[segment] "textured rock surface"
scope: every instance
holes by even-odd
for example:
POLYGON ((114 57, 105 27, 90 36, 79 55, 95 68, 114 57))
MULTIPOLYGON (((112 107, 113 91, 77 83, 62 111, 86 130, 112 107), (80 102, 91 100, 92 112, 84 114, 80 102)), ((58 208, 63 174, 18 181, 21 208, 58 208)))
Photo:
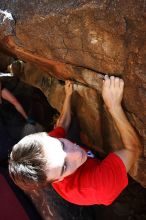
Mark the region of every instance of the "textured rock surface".
POLYGON ((125 88, 123 105, 129 119, 139 134, 143 145, 143 150, 142 155, 139 161, 139 169, 135 179, 146 187, 146 73, 146 42, 145 38, 146 34, 146 4, 145 0, 138 1, 132 0, 125 1, 121 0, 104 1, 98 0, 93 1, 85 0, 70 1, 65 0, 49 1, 38 1, 32 0, 28 2, 17 0, 6 0, 0 2, 0 7, 3 11, 7 9, 11 13, 14 20, 10 20, 4 19, 4 14, 0 10, 1 35, 0 33, 1 46, 25 61, 35 64, 38 68, 26 65, 25 73, 22 77, 28 82, 41 88, 47 97, 52 106, 60 110, 64 96, 63 85, 56 79, 63 80, 70 78, 75 81, 75 92, 73 102, 74 108, 78 115, 85 140, 85 134, 88 138, 87 143, 95 147, 100 146, 101 150, 117 149, 121 144, 117 133, 110 117, 105 110, 100 97, 101 91, 102 76, 106 74, 120 76, 125 80, 125 88))

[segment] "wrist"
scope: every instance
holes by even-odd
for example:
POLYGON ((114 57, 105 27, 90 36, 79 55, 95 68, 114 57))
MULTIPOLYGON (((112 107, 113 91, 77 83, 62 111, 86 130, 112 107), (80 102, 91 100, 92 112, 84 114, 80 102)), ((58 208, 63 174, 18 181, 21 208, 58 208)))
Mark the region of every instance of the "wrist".
POLYGON ((70 99, 72 95, 73 94, 66 94, 65 98, 70 99))
POLYGON ((120 105, 110 108, 108 108, 109 113, 113 116, 115 116, 121 114, 123 111, 122 106, 120 105))

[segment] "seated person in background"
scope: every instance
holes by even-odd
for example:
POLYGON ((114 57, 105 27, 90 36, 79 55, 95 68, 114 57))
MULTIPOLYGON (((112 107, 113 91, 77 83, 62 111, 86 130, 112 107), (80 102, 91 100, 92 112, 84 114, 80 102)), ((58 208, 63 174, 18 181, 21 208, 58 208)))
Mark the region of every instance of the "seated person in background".
POLYGON ((16 98, 7 88, 3 88, 1 81, 0 84, 0 93, 1 91, 0 99, 0 103, 2 103, 2 99, 4 99, 11 103, 22 116, 23 116, 27 121, 28 117, 25 111, 20 103, 16 98))
POLYGON ((11 177, 18 186, 24 190, 36 190, 40 188, 46 187, 51 183, 53 187, 58 193, 61 196, 68 201, 80 205, 87 205, 100 204, 109 205, 115 200, 126 186, 127 186, 128 182, 127 174, 138 158, 140 153, 140 142, 134 130, 126 117, 121 105, 122 98, 123 96, 124 84, 123 80, 113 76, 109 77, 105 76, 103 83, 102 95, 106 106, 112 117, 120 133, 124 145, 123 149, 110 153, 106 158, 101 161, 94 157, 94 155, 88 152, 81 147, 65 138, 71 121, 71 98, 73 90, 73 86, 70 81, 66 81, 65 88, 66 97, 65 98, 62 112, 58 121, 55 129, 48 134, 45 132, 29 135, 25 137, 14 146, 10 155, 9 166, 9 172, 11 177))
MULTIPOLYGON (((13 105, 18 112, 25 118, 27 122, 31 124, 35 124, 35 121, 27 116, 27 114, 24 109, 23 107, 17 99, 12 93, 9 89, 5 88, 5 86, 3 84, 3 80, 1 80, 0 83, 0 104, 2 103, 2 99, 4 99, 13 105)), ((23 61, 18 60, 16 61, 15 61, 7 67, 7 69, 11 74, 15 74, 17 75, 23 71, 23 61)))

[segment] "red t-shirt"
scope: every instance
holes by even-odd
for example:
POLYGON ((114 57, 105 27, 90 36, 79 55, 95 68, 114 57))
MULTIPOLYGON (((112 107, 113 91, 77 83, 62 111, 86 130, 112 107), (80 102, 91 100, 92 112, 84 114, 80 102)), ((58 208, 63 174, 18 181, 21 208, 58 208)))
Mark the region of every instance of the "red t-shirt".
MULTIPOLYGON (((88 158, 86 162, 82 165, 72 174, 66 177, 61 181, 52 183, 53 188, 56 190, 59 195, 68 201, 80 205, 88 205, 101 204, 108 205, 112 203, 119 195, 122 191, 128 184, 128 180, 125 166, 121 159, 114 153, 110 153, 105 159, 101 161, 96 158, 88 158)), ((65 138, 65 130, 59 126, 48 134, 53 137, 60 138, 65 138)))

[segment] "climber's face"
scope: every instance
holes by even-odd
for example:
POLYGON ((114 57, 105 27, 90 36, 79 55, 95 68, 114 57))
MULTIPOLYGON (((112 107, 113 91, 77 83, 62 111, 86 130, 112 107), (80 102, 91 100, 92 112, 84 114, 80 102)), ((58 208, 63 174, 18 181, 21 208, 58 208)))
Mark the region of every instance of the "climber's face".
POLYGON ((77 145, 66 139, 62 138, 53 138, 49 136, 46 136, 46 139, 43 140, 44 144, 43 145, 43 150, 45 157, 47 160, 47 168, 48 172, 47 173, 47 177, 48 181, 52 180, 53 181, 60 181, 65 177, 72 174, 73 173, 86 161, 87 157, 87 155, 85 151, 77 145))

